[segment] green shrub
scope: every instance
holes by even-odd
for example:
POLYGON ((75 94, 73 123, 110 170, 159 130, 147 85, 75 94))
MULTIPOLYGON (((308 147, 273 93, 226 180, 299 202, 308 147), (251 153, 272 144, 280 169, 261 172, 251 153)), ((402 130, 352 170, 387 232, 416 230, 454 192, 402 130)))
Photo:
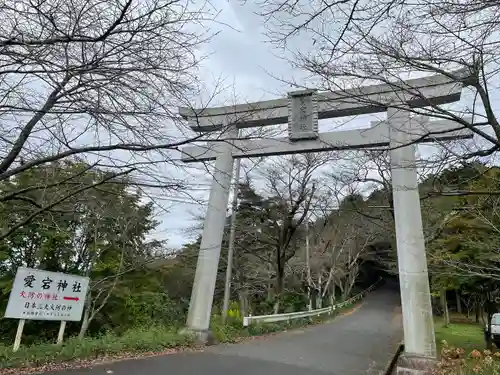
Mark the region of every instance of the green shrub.
MULTIPOLYGON (((195 341, 193 336, 179 333, 176 326, 150 324, 127 330, 120 335, 110 333, 95 337, 89 337, 82 340, 75 338, 68 339, 61 345, 56 345, 52 343, 43 342, 35 345, 21 346, 20 350, 15 353, 12 352, 12 346, 0 345, 0 368, 17 367, 36 367, 50 363, 59 363, 79 359, 91 359, 106 356, 114 356, 125 353, 158 352, 170 348, 193 345, 195 341)), ((243 327, 241 315, 238 308, 232 306, 233 313, 228 317, 226 324, 222 324, 221 316, 217 314, 213 315, 211 321, 211 328, 218 342, 234 342, 244 337, 261 335, 300 327, 321 322, 330 319, 333 315, 324 314, 318 317, 304 318, 290 321, 262 324, 255 324, 248 327, 243 327)), ((142 307, 136 311, 143 311, 142 307)))
POLYGON ((242 317, 238 303, 233 301, 230 305, 229 307, 228 314, 228 318, 239 321, 241 321, 243 317, 242 317))
POLYGON ((285 324, 273 323, 268 323, 266 324, 260 324, 250 325, 250 326, 246 328, 250 336, 257 336, 262 335, 267 333, 271 333, 281 331, 287 326, 285 324))
POLYGON ((222 324, 222 317, 217 314, 212 316, 211 324, 210 326, 213 334, 218 342, 234 342, 243 335, 245 335, 245 331, 243 328, 241 320, 234 318, 228 317, 226 324, 222 324))

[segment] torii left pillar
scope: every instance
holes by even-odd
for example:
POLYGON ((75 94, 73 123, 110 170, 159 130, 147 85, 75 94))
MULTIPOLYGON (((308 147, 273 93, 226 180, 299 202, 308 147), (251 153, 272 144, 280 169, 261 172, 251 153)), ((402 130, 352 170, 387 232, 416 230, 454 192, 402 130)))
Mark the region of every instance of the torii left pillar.
MULTIPOLYGON (((209 327, 217 274, 228 204, 233 167, 232 144, 228 141, 221 141, 215 163, 215 167, 208 205, 208 209, 205 217, 201 242, 187 320, 187 330, 195 333, 201 343, 210 343, 212 339, 209 327)), ((236 139, 238 132, 235 126, 223 133, 226 139, 236 139)))

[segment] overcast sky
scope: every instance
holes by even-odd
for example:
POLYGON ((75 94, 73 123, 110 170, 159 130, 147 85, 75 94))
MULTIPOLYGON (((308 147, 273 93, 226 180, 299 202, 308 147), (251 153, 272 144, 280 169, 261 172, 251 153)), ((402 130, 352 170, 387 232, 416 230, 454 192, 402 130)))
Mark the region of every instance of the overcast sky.
MULTIPOLYGON (((213 83, 221 77, 225 85, 231 88, 217 97, 213 104, 231 104, 235 101, 244 102, 270 99, 285 96, 287 92, 292 90, 290 85, 280 80, 288 81, 293 80, 312 88, 311 81, 307 81, 304 73, 294 69, 283 59, 277 56, 279 52, 266 43, 261 19, 252 12, 256 10, 250 2, 243 6, 224 0, 211 0, 212 5, 221 11, 218 18, 221 23, 217 28, 220 32, 206 47, 206 52, 211 54, 209 58, 203 62, 200 72, 208 96, 213 90, 213 83)), ((161 223, 155 236, 168 239, 170 247, 177 248, 196 237, 197 232, 189 231, 198 222, 195 217, 204 215, 211 181, 210 175, 204 171, 184 173, 178 170, 174 171, 168 170, 167 173, 183 178, 190 183, 196 182, 199 186, 197 192, 193 192, 193 196, 206 203, 194 202, 188 203, 186 199, 167 197, 158 198, 159 207, 168 208, 168 212, 164 213, 159 210, 161 223)), ((342 125, 343 129, 369 126, 370 121, 382 118, 384 114, 359 116, 342 125)), ((330 130, 339 126, 338 122, 320 122, 320 131, 330 130)), ((312 49, 312 41, 305 39, 298 40, 301 49, 312 49)))
MULTIPOLYGON (((216 104, 228 104, 237 100, 241 102, 264 100, 284 95, 291 87, 272 76, 281 77, 288 79, 293 77, 299 80, 303 74, 294 70, 282 59, 277 56, 277 51, 264 41, 263 29, 259 17, 253 14, 251 5, 235 5, 225 0, 214 0, 210 2, 221 11, 217 19, 222 23, 217 28, 221 31, 206 47, 206 53, 211 53, 210 57, 204 61, 200 73, 207 90, 207 96, 211 93, 215 81, 222 78, 226 86, 232 88, 215 99, 216 104)), ((196 236, 185 231, 195 225, 194 215, 203 215, 206 208, 198 203, 164 202, 160 205, 169 209, 168 213, 162 214, 159 218, 162 222, 158 231, 158 235, 163 238, 167 238, 171 247, 179 247, 196 236)), ((206 173, 195 173, 197 182, 208 185, 210 181, 210 175, 206 173)), ((199 198, 208 200, 208 190, 194 194, 199 198)), ((188 179, 193 178, 190 173, 188 179)))
MULTIPOLYGON (((228 105, 236 101, 243 102, 265 100, 285 96, 287 92, 293 90, 290 85, 282 81, 293 80, 299 83, 304 83, 305 74, 292 68, 284 59, 279 57, 278 52, 265 42, 264 30, 258 17, 253 13, 250 3, 244 6, 232 5, 224 0, 216 0, 211 3, 220 8, 219 22, 228 26, 219 25, 220 32, 206 47, 206 53, 211 53, 210 57, 203 62, 201 73, 208 97, 213 92, 214 82, 221 79, 229 89, 213 100, 213 104, 228 105)), ((168 208, 168 212, 160 215, 161 224, 156 235, 169 240, 169 246, 177 248, 196 237, 196 232, 189 230, 198 223, 196 216, 203 216, 207 208, 198 201, 190 203, 177 201, 173 202, 168 198, 159 204, 162 208, 168 208)), ((200 184, 200 189, 206 190, 191 193, 197 198, 207 203, 209 192, 208 188, 211 181, 210 174, 202 171, 197 173, 191 169, 196 167, 190 163, 188 173, 184 178, 191 183, 195 181, 200 184)), ((320 130, 324 131, 338 126, 334 120, 327 123, 320 123, 320 130)), ((342 119, 343 128, 350 127, 358 127, 351 121, 346 124, 342 119)), ((205 167, 199 166, 200 170, 205 167)), ((308 81, 307 86, 311 86, 308 81)), ((369 125, 368 121, 364 122, 369 125)))

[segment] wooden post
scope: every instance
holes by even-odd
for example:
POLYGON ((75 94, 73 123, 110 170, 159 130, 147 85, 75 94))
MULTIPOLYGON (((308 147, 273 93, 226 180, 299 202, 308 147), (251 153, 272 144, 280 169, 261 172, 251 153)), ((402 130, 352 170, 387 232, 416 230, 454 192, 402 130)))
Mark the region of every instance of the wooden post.
POLYGON ((25 323, 25 319, 20 319, 18 323, 18 325, 14 343, 13 348, 13 352, 17 352, 20 346, 21 342, 22 335, 25 323))

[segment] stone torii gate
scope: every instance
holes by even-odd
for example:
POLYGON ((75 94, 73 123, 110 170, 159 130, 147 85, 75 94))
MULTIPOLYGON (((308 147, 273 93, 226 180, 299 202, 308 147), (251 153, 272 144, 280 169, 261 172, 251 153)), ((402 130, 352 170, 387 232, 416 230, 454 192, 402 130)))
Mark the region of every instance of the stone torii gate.
POLYGON ((182 160, 187 163, 215 160, 215 168, 209 200, 209 207, 205 217, 201 243, 187 321, 187 328, 206 338, 209 332, 209 326, 232 174, 234 158, 242 158, 347 149, 388 147, 390 152, 398 264, 400 282, 405 348, 405 356, 412 363, 422 363, 429 359, 436 358, 436 350, 423 230, 422 224, 415 157, 415 142, 432 142, 472 137, 472 133, 450 120, 431 121, 425 116, 411 116, 411 109, 460 101, 462 86, 445 76, 437 75, 387 85, 374 85, 348 91, 321 93, 311 90, 292 92, 286 98, 232 106, 193 110, 189 108, 179 108, 179 112, 195 132, 216 132, 220 138, 203 146, 187 146, 182 151, 182 160), (387 111, 387 120, 372 123, 368 129, 318 133, 318 119, 322 119, 381 112, 387 111), (289 138, 238 139, 238 129, 258 127, 288 123, 289 138))

